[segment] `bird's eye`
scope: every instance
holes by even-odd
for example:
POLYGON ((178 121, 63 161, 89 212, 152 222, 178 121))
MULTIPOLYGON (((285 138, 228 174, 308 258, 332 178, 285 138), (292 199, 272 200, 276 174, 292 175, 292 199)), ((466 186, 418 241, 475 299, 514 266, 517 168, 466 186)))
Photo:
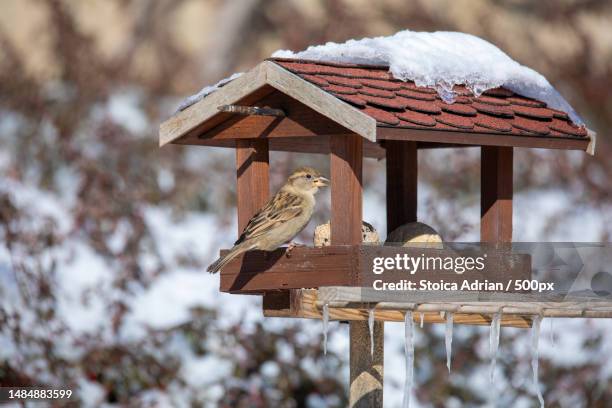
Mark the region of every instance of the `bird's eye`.
POLYGON ((313 178, 312 177, 310 174, 306 174, 306 178, 309 179, 313 178))

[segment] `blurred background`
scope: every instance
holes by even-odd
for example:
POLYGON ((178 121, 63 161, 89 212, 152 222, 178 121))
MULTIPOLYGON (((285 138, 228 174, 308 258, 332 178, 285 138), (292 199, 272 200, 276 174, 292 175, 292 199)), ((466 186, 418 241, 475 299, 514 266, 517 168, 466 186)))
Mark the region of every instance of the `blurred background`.
MULTIPOLYGON (((515 241, 609 241, 612 230, 612 151, 609 133, 612 125, 612 2, 605 0, 455 0, 320 1, 316 0, 86 0, 1 0, 0 13, 0 386, 41 384, 74 389, 82 406, 100 406, 341 407, 346 405, 348 374, 348 326, 333 322, 329 354, 322 356, 321 322, 262 318, 259 298, 218 294, 218 277, 203 272, 207 264, 236 238, 234 162, 233 150, 171 146, 158 149, 158 124, 172 114, 182 98, 235 72, 247 70, 279 48, 301 50, 312 44, 391 34, 403 29, 464 31, 491 41, 518 61, 543 73, 599 135, 596 157, 574 152, 515 149, 515 241)), ((503 329, 495 385, 488 384, 488 328, 455 327, 452 374, 446 374, 443 327, 427 327, 417 332, 414 405, 425 407, 487 406, 493 393, 499 394, 499 407, 537 407, 531 380, 528 330, 503 329)), ((543 323, 540 381, 548 407, 606 407, 612 399, 612 323, 603 320, 569 319, 543 323)), ((441 149, 419 153, 419 220, 433 225, 448 240, 478 241, 479 191, 479 149, 441 149)), ((404 374, 402 324, 386 324, 385 406, 400 407, 404 374)), ((365 166, 365 218, 384 234, 384 161, 368 160, 365 166)), ((271 180, 276 189, 295 165, 310 163, 328 171, 326 157, 274 153, 271 180)), ((329 219, 328 196, 315 216, 318 223, 329 219)), ((300 238, 309 243, 314 224, 300 238)))

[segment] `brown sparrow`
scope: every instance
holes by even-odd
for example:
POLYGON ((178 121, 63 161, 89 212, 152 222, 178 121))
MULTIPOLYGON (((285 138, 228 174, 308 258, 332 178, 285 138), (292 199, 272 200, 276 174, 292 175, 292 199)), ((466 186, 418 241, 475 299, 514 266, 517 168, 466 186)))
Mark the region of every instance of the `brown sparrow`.
POLYGON ((234 258, 247 251, 254 250, 272 251, 293 239, 307 224, 311 218, 315 204, 315 195, 320 187, 329 186, 329 180, 321 176, 317 170, 309 167, 302 167, 292 172, 287 181, 268 203, 251 218, 241 235, 227 255, 220 258, 208 267, 207 272, 216 273, 234 258))

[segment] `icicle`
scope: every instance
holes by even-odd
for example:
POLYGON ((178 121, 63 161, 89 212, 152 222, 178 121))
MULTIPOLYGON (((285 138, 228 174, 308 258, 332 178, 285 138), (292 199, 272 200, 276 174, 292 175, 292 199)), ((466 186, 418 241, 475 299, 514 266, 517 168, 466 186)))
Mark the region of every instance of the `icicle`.
POLYGON ((323 316, 322 320, 323 324, 323 347, 324 355, 328 354, 327 353, 327 342, 328 334, 329 312, 329 306, 326 302, 323 306, 323 316))
POLYGON ((423 328, 424 320, 424 312, 420 312, 420 326, 421 330, 423 328))
POLYGON ((414 330, 413 315, 412 311, 407 311, 405 315, 405 347, 406 367, 406 371, 403 402, 402 407, 405 408, 409 408, 414 376, 414 330))
POLYGON ((490 380, 493 384, 494 375, 496 364, 497 356, 499 347, 500 333, 501 317, 501 313, 495 313, 491 322, 489 343, 490 349, 490 359, 491 357, 490 366, 490 380))
POLYGON ((555 347, 555 338, 553 324, 554 319, 553 318, 549 318, 550 324, 550 341, 552 345, 552 347, 555 347))
POLYGON ((374 309, 370 309, 369 311, 368 318, 368 323, 370 339, 371 352, 371 356, 373 356, 374 350, 374 324, 375 320, 374 309))
POLYGON ((533 374, 533 379, 534 385, 541 408, 544 408, 544 401, 543 396, 541 390, 539 386, 538 372, 539 366, 539 344, 540 328, 542 317, 538 315, 534 317, 533 322, 532 328, 531 347, 532 358, 531 363, 533 374))
POLYGON ((447 367, 450 374, 451 371, 451 349, 453 330, 453 312, 446 312, 446 324, 445 341, 446 349, 447 363, 447 367))

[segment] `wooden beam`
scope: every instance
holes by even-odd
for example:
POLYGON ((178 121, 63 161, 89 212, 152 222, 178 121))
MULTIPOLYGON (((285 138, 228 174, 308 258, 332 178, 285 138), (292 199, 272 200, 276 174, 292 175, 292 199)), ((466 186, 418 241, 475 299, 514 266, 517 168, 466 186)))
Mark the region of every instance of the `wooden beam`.
POLYGON ((317 112, 311 108, 292 98, 276 90, 253 102, 259 106, 265 106, 285 112, 284 117, 251 115, 246 116, 236 115, 230 115, 227 120, 198 135, 202 139, 213 139, 217 140, 230 139, 274 138, 279 137, 289 138, 300 137, 316 137, 328 135, 343 135, 352 134, 351 131, 317 112))
POLYGON ((418 155, 416 142, 405 142, 389 140, 385 142, 384 146, 386 150, 386 195, 387 217, 387 234, 405 223, 417 221, 417 187, 418 163, 417 159, 418 155))
POLYGON ((512 241, 512 209, 513 187, 513 147, 506 147, 484 146, 481 150, 481 242, 503 243, 512 241))
POLYGON ((453 144, 488 146, 500 146, 555 149, 578 150, 586 151, 590 143, 591 139, 584 137, 561 136, 521 135, 517 135, 497 133, 473 133, 458 131, 449 131, 403 128, 387 127, 379 126, 377 129, 377 140, 396 140, 453 144))
MULTIPOLYGON (((280 248, 273 252, 251 251, 238 257, 226 265, 221 272, 221 291, 237 293, 247 293, 286 289, 312 288, 334 286, 372 287, 379 276, 372 273, 372 267, 375 258, 385 258, 394 256, 453 258, 466 256, 466 252, 458 251, 451 247, 443 249, 429 248, 362 245, 333 245, 325 247, 297 247, 292 250, 290 257, 285 256, 286 248, 280 248)), ((509 279, 520 279, 531 274, 531 261, 528 254, 513 253, 503 250, 487 249, 486 271, 481 271, 473 269, 469 271, 470 279, 481 281, 500 282, 505 285, 509 279)), ((445 269, 440 265, 428 267, 427 272, 446 282, 461 285, 465 277, 451 270, 445 269)), ((411 281, 417 284, 422 277, 418 274, 408 274, 404 269, 392 269, 385 272, 385 282, 411 281)), ((394 295, 405 298, 418 299, 410 296, 422 296, 422 291, 407 294, 401 291, 374 291, 377 295, 383 293, 388 301, 394 295)), ((379 297, 372 301, 380 301, 379 297)), ((226 249, 221 254, 226 254, 226 249)))
MULTIPOLYGON (((329 136, 320 136, 315 138, 311 137, 277 137, 268 139, 269 151, 279 151, 318 154, 330 154, 329 141, 329 136)), ((189 138, 183 138, 175 143, 177 144, 184 145, 204 146, 230 148, 235 148, 236 144, 235 140, 229 139, 218 140, 212 139, 199 139, 193 140, 189 138)), ((378 144, 364 139, 363 149, 364 157, 369 158, 383 159, 385 156, 385 150, 378 144)))
POLYGON ((370 337, 368 321, 350 321, 349 331, 350 341, 350 375, 349 408, 383 408, 384 353, 384 321, 375 321, 372 329, 373 333, 370 337))
POLYGON ((331 241, 333 245, 353 244, 357 245, 362 243, 361 231, 362 215, 362 177, 363 139, 357 135, 347 135, 345 136, 331 136, 330 141, 330 151, 331 205, 331 241))
POLYGON ((286 116, 284 111, 280 109, 277 109, 266 107, 248 106, 232 104, 230 105, 222 105, 218 107, 218 111, 240 115, 272 116, 277 117, 284 117, 286 116))
POLYGON ((260 140, 256 139, 247 139, 236 141, 236 153, 237 185, 236 196, 238 211, 238 234, 241 234, 250 219, 259 209, 265 205, 269 198, 269 164, 268 141, 264 139, 260 140))
POLYGON ((318 248, 306 247, 297 247, 292 250, 290 257, 285 256, 286 248, 280 248, 272 252, 250 251, 238 257, 226 265, 221 272, 220 291, 234 293, 249 293, 284 289, 311 288, 321 286, 352 285, 358 285, 359 272, 356 265, 359 258, 359 247, 343 246, 331 246, 318 248))

